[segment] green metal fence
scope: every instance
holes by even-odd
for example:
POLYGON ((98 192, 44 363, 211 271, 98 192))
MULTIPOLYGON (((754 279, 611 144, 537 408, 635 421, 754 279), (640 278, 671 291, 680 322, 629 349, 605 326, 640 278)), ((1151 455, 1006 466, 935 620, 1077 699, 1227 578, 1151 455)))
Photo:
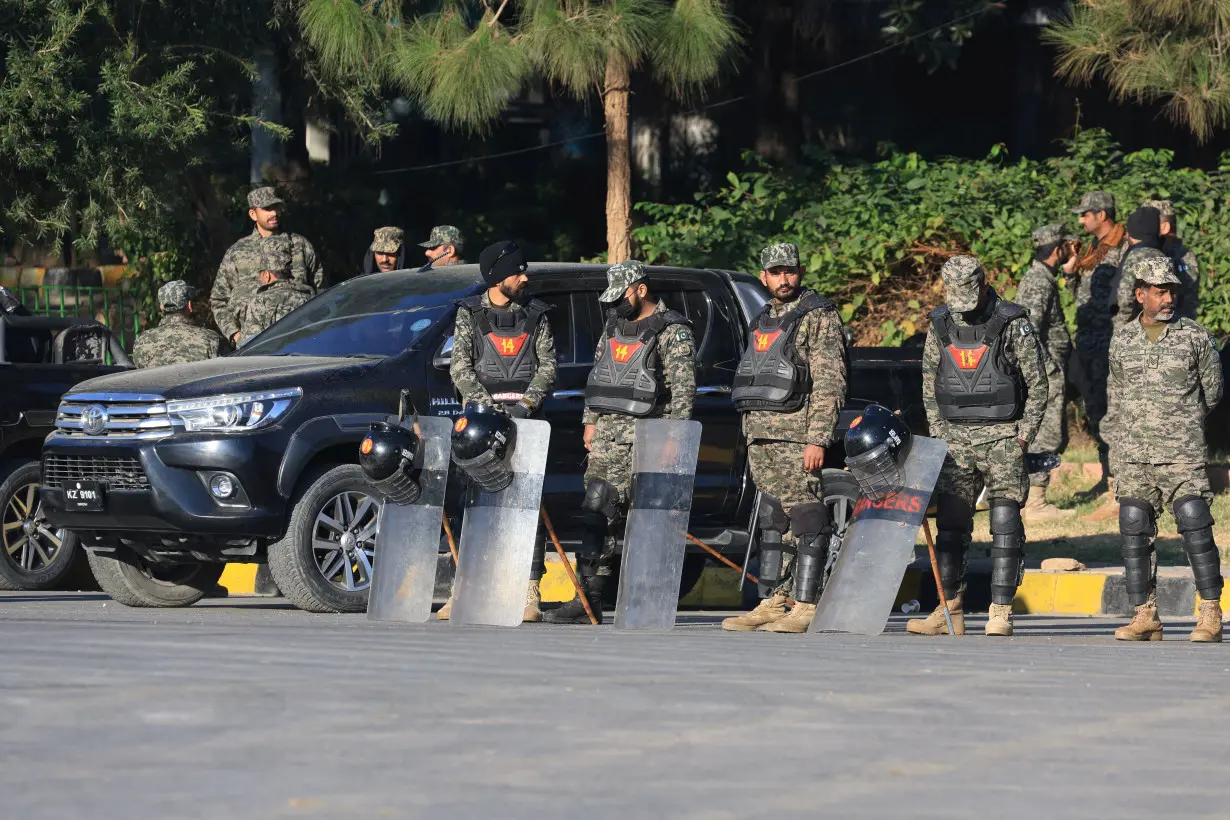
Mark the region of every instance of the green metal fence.
POLYGON ((107 326, 120 341, 125 350, 130 352, 139 330, 134 300, 119 287, 52 285, 48 286, 22 286, 15 288, 16 295, 33 314, 50 317, 69 317, 92 318, 107 326))

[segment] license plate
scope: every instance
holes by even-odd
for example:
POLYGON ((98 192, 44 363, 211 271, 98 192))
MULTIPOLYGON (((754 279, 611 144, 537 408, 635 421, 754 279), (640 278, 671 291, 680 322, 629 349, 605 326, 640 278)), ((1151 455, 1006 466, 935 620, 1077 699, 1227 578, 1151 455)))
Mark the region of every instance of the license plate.
POLYGON ((103 511, 103 489, 101 483, 97 481, 68 481, 65 485, 66 508, 70 511, 103 511))

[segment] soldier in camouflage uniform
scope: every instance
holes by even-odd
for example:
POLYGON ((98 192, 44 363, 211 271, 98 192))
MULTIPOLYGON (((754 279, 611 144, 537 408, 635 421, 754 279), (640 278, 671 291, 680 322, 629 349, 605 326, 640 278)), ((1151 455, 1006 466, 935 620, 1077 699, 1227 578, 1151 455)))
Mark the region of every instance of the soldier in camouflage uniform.
POLYGON ((201 361, 217 357, 225 344, 221 336, 213 331, 195 324, 191 318, 191 302, 197 290, 180 279, 160 286, 157 297, 163 316, 158 326, 145 330, 135 342, 132 355, 133 362, 139 369, 172 364, 201 361))
MULTIPOLYGON (((944 264, 942 271, 948 303, 933 311, 923 354, 923 398, 932 436, 943 438, 950 445, 935 489, 937 534, 935 544, 940 577, 956 634, 964 634, 963 602, 965 567, 976 500, 984 483, 989 497, 992 544, 991 606, 985 634, 1005 637, 1013 634, 1012 603, 1022 577, 1025 539, 1020 513, 1028 488, 1024 453, 1039 431, 1048 403, 1057 400, 1057 390, 1047 378, 1045 353, 1023 307, 1003 300, 986 284, 984 267, 972 256, 955 256, 944 264)), ((942 634, 947 632, 942 606, 926 618, 908 621, 907 631, 918 634, 942 634)))
POLYGON ((361 267, 361 273, 387 272, 406 269, 407 265, 405 250, 404 233, 399 227, 383 227, 375 230, 373 241, 370 245, 361 267))
MULTIPOLYGON (((584 444, 590 453, 585 474, 585 497, 581 505, 582 537, 576 551, 578 572, 594 613, 601 619, 601 595, 616 545, 616 522, 625 514, 629 503, 635 423, 638 418, 690 419, 695 395, 695 340, 686 318, 655 298, 648 285, 643 264, 631 259, 608 268, 608 286, 598 299, 605 309, 606 325, 598 342, 585 393, 584 444), (645 382, 655 385, 655 398, 651 401, 644 397, 645 382)), ((545 620, 557 623, 589 623, 580 597, 545 615, 545 620)))
POLYGON ((454 226, 448 225, 434 226, 427 241, 418 244, 424 249, 427 262, 421 270, 452 265, 465 264, 465 260, 461 258, 464 240, 460 230, 454 226))
POLYGON ((1174 262, 1176 275, 1180 281, 1175 310, 1178 317, 1196 321, 1200 305, 1200 269, 1194 253, 1189 250, 1177 234, 1177 218, 1171 200, 1151 200, 1144 203, 1144 207, 1152 207, 1159 211, 1162 242, 1161 250, 1174 262))
POLYGON ((1136 268, 1136 297, 1141 306, 1141 315, 1115 332, 1110 351, 1108 430, 1113 439, 1127 593, 1136 610, 1134 620, 1114 633, 1119 640, 1162 640, 1162 627, 1156 607, 1156 520, 1169 505, 1187 552, 1199 598, 1197 623, 1189 639, 1198 642, 1222 641, 1222 613, 1219 601, 1223 584, 1210 507, 1212 497, 1206 467, 1205 417, 1219 404, 1223 391, 1221 364, 1212 335, 1193 320, 1178 317, 1174 302, 1181 284, 1169 259, 1148 259, 1136 268))
POLYGON ((294 310, 312 299, 315 294, 311 286, 292 278, 292 262, 293 246, 290 237, 283 235, 273 235, 262 239, 258 247, 260 255, 259 287, 248 304, 241 323, 239 345, 245 344, 267 328, 294 310))
POLYGON ((1111 289, 1111 281, 1126 249, 1126 230, 1116 220, 1115 197, 1104 191, 1093 191, 1084 195, 1073 212, 1078 215, 1083 229, 1095 237, 1097 244, 1074 256, 1061 267, 1075 291, 1076 310, 1075 361, 1081 371, 1073 380, 1082 394, 1088 431, 1099 443, 1099 458, 1103 468, 1103 482, 1108 485, 1111 475, 1108 447, 1099 432, 1099 425, 1106 411, 1106 383, 1109 342, 1114 330, 1110 310, 1115 292, 1111 289))
POLYGON ((301 235, 281 232, 280 219, 283 202, 271 186, 254 189, 248 196, 249 216, 255 224, 252 233, 236 242, 225 254, 219 268, 211 295, 211 307, 218 326, 224 336, 233 342, 238 342, 244 312, 260 284, 261 260, 260 239, 277 235, 288 237, 291 244, 292 264, 291 269, 293 280, 319 289, 323 282, 323 273, 311 244, 301 235))
MULTIPOLYGON (((556 381, 556 356, 551 328, 546 315, 548 308, 542 301, 525 299, 527 283, 525 256, 515 242, 507 241, 491 245, 479 256, 479 268, 489 290, 480 295, 462 300, 457 304, 450 375, 463 405, 471 403, 502 408, 518 419, 537 416, 556 381)), ((540 526, 531 572, 523 621, 541 621, 539 582, 545 571, 545 544, 540 526)), ((451 617, 452 594, 437 616, 440 621, 451 617)))
MULTIPOLYGON (((1071 340, 1061 307, 1056 276, 1061 265, 1067 261, 1073 237, 1067 235, 1061 225, 1047 225, 1033 231, 1034 261, 1019 283, 1015 302, 1025 308, 1047 355, 1047 381, 1058 388, 1057 401, 1048 403, 1041 427, 1029 450, 1030 454, 1061 454, 1067 443, 1066 404, 1064 393, 1065 377, 1071 346, 1071 340)), ((1059 509, 1047 501, 1046 492, 1050 479, 1050 469, 1030 473, 1029 495, 1021 514, 1026 522, 1063 519, 1075 516, 1075 511, 1059 509)))
POLYGON ((1138 272, 1146 259, 1169 259, 1162 251, 1161 222, 1160 211, 1146 204, 1134 212, 1127 220, 1127 248, 1112 279, 1112 287, 1115 298, 1111 308, 1114 327, 1118 329, 1132 321, 1139 315, 1139 307, 1135 295, 1135 282, 1139 277, 1138 272))
POLYGON ((762 498, 759 525, 761 591, 766 597, 752 612, 723 620, 723 630, 805 633, 814 617, 833 529, 823 498, 821 470, 846 393, 846 352, 841 320, 832 302, 800 285, 802 274, 797 246, 783 242, 761 250, 761 280, 773 297, 750 327, 748 346, 738 366, 732 390, 733 402, 742 415, 751 475, 762 498), (793 590, 794 607, 786 609, 793 590))

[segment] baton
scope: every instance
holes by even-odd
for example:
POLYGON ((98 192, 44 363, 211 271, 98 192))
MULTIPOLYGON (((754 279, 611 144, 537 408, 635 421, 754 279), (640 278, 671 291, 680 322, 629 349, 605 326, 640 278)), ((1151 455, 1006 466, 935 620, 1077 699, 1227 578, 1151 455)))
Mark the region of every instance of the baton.
POLYGON ((950 635, 955 637, 955 632, 943 588, 934 544, 928 520, 924 513, 923 526, 928 548, 931 566, 940 602, 945 618, 948 631, 950 635))
POLYGON ((442 512, 442 522, 444 531, 447 537, 449 548, 455 567, 459 566, 459 559, 453 533, 446 513, 442 512))
MULTIPOLYGON (((741 573, 739 587, 739 591, 742 592, 745 578, 749 578, 753 576, 748 575, 747 568, 750 562, 750 556, 760 513, 762 497, 762 492, 758 489, 754 497, 754 507, 752 515, 749 522, 747 546, 745 552, 745 556, 741 573)), ((758 578, 755 583, 759 583, 758 578)))
MULTIPOLYGON (((685 533, 686 538, 694 544, 699 546, 715 558, 727 566, 736 570, 740 569, 736 564, 699 539, 689 533, 685 533)), ((745 577, 758 585, 761 579, 749 573, 744 568, 743 573, 745 577)), ((743 578, 741 576, 741 581, 740 588, 742 588, 742 582, 743 578)))
POLYGON ((544 505, 540 505, 540 511, 543 522, 553 543, 555 549, 580 599, 592 625, 598 625, 598 621, 593 612, 587 597, 561 545, 544 505))

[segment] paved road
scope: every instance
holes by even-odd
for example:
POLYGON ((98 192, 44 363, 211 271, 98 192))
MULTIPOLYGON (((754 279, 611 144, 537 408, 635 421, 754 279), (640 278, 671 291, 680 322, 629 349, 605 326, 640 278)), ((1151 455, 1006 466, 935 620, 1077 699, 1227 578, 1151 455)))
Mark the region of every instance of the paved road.
POLYGON ((1224 817, 1230 814, 1230 645, 1117 644, 1109 639, 1110 621, 1021 618, 1021 638, 917 638, 896 632, 877 638, 720 633, 717 614, 688 613, 672 635, 639 635, 600 629, 535 626, 512 630, 374 625, 357 616, 312 616, 259 600, 212 601, 184 611, 127 610, 97 595, 0 595, 0 804, 9 818, 277 818, 320 817, 575 818, 930 817, 1224 817))

